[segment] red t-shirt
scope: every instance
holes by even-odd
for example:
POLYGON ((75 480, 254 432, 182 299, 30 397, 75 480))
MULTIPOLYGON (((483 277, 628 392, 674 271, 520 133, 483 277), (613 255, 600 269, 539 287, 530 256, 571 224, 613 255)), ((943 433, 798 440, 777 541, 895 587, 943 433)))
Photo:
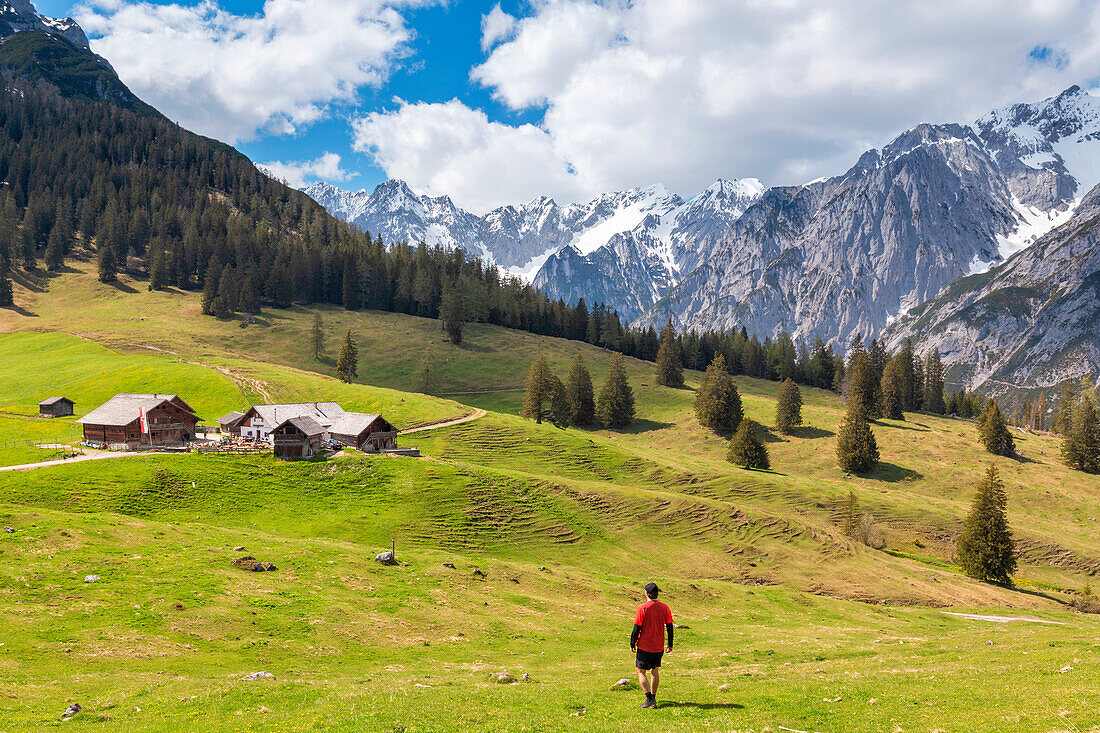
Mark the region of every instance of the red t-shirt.
POLYGON ((674 623, 670 608, 664 603, 654 600, 650 600, 637 608, 634 623, 642 628, 637 640, 637 648, 646 652, 663 652, 665 647, 665 624, 674 623))

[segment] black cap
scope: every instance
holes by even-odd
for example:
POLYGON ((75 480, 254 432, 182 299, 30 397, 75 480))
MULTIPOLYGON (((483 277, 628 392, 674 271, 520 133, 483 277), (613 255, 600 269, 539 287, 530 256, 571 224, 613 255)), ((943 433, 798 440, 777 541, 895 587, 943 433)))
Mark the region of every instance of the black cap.
POLYGON ((656 583, 652 582, 648 582, 644 587, 645 592, 652 597, 656 597, 660 590, 656 583))

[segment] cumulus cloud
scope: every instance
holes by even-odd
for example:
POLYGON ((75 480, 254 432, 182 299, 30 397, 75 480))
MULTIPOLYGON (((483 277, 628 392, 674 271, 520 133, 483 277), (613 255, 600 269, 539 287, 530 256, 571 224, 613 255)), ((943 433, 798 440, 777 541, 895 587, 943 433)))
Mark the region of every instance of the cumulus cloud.
POLYGON ((918 3, 886 3, 869 0, 751 0, 735 3, 706 0, 534 0, 530 16, 516 19, 505 37, 490 33, 486 58, 470 75, 510 109, 543 115, 539 127, 502 125, 460 105, 404 105, 389 113, 372 114, 358 131, 386 172, 439 192, 457 191, 483 204, 529 195, 533 181, 562 197, 570 190, 582 195, 659 181, 689 195, 721 176, 757 176, 772 184, 796 183, 846 170, 865 148, 882 144, 919 121, 969 121, 1001 103, 1037 100, 1100 74, 1100 5, 1086 0, 934 0, 918 3), (461 135, 446 127, 461 118, 461 135))
POLYGON ((214 137, 233 142, 251 138, 260 133, 290 134, 323 116, 329 103, 354 100, 358 87, 381 84, 405 52, 412 33, 400 11, 412 5, 428 4, 429 0, 266 0, 259 15, 238 15, 225 11, 213 0, 203 0, 196 5, 162 4, 138 0, 92 0, 77 7, 74 15, 92 38, 92 49, 109 59, 125 83, 136 93, 182 125, 214 137))
POLYGON ((491 12, 482 17, 481 26, 482 35, 481 42, 483 51, 487 51, 500 42, 509 39, 514 33, 516 25, 516 19, 502 10, 498 2, 491 12))
POLYGON ((313 160, 297 162, 290 162, 274 161, 256 164, 271 176, 283 181, 295 188, 303 188, 306 184, 319 180, 334 182, 345 181, 352 175, 341 167, 341 156, 330 151, 313 160))
POLYGON ((564 200, 574 200, 588 191, 571 170, 566 156, 556 149, 551 137, 542 129, 530 124, 515 126, 490 121, 484 112, 471 109, 457 100, 441 103, 410 103, 400 100, 394 111, 372 113, 354 122, 354 149, 370 154, 389 176, 406 180, 416 189, 432 195, 450 195, 457 204, 480 214, 504 202, 522 202, 541 194, 551 195, 564 200))

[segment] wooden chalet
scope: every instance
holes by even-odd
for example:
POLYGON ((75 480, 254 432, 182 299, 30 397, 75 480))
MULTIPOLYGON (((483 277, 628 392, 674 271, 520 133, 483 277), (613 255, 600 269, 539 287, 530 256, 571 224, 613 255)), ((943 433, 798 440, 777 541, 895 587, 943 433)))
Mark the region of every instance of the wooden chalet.
POLYGON ((244 413, 238 411, 234 411, 218 419, 217 422, 219 426, 219 433, 227 435, 240 435, 240 426, 244 413))
POLYGON ((369 452, 379 452, 396 448, 396 440, 398 432, 394 426, 378 414, 345 413, 328 428, 328 437, 346 446, 369 452))
POLYGON ((273 444, 274 455, 278 458, 310 458, 320 451, 324 433, 324 428, 311 418, 302 416, 290 418, 276 426, 270 431, 270 438, 273 444))
POLYGON ((218 421, 223 433, 239 435, 243 437, 271 441, 275 428, 295 418, 307 418, 322 428, 321 440, 331 440, 346 446, 369 452, 379 452, 396 448, 397 429, 380 415, 344 411, 340 405, 334 402, 254 405, 243 413, 231 413, 218 421))
POLYGON ((40 416, 47 417, 53 417, 72 416, 74 413, 74 402, 65 397, 51 397, 38 403, 40 416))
POLYGON ((97 444, 105 444, 111 447, 123 447, 133 450, 146 447, 181 444, 193 439, 199 419, 194 410, 178 395, 146 394, 119 394, 78 420, 83 426, 85 442, 97 444))

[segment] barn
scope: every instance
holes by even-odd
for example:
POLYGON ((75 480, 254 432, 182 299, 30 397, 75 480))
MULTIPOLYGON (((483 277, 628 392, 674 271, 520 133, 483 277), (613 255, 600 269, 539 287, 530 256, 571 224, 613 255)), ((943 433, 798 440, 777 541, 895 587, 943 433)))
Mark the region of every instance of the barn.
POLYGON ((245 414, 238 411, 234 411, 222 417, 217 420, 219 427, 219 433, 227 435, 240 435, 240 425, 245 414))
POLYGON ((64 397, 51 397, 38 403, 40 416, 47 417, 53 417, 72 416, 74 413, 74 402, 64 397))
POLYGON ((310 417, 292 417, 275 426, 270 433, 270 438, 273 443, 274 455, 278 458, 310 458, 320 451, 325 429, 310 417))
POLYGON ((328 429, 328 438, 347 446, 370 452, 378 452, 396 448, 396 440, 398 433, 395 427, 378 414, 365 414, 348 412, 336 419, 328 429))
POLYGON ((144 447, 181 444, 193 439, 199 419, 194 410, 178 395, 150 394, 117 394, 105 403, 76 421, 83 425, 85 442, 135 450, 144 447))
POLYGON ((345 414, 340 405, 334 402, 257 405, 250 407, 234 424, 235 428, 231 431, 244 437, 259 440, 267 440, 275 427, 292 418, 301 417, 308 417, 323 428, 331 425, 335 419, 345 414))

